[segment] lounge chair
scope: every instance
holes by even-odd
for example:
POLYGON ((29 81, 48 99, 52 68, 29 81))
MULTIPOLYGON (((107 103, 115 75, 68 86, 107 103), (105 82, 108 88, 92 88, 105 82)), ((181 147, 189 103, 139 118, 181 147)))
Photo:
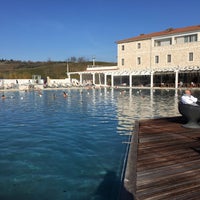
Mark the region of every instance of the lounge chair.
POLYGON ((187 121, 187 123, 182 125, 184 126, 182 127, 191 128, 200 128, 200 123, 199 125, 200 117, 200 106, 198 105, 196 106, 188 104, 185 104, 180 101, 178 104, 178 109, 180 113, 187 121))

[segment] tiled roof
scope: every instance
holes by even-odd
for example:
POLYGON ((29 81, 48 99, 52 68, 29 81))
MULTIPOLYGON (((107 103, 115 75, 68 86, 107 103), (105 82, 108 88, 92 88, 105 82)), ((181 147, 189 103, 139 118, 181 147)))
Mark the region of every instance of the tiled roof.
POLYGON ((200 29, 200 25, 195 25, 197 26, 191 26, 180 28, 169 28, 163 31, 157 32, 146 34, 141 34, 138 36, 122 40, 117 41, 116 43, 118 44, 122 43, 126 43, 136 41, 148 39, 151 39, 152 37, 156 37, 160 36, 176 34, 181 33, 191 32, 195 31, 199 31, 200 29))

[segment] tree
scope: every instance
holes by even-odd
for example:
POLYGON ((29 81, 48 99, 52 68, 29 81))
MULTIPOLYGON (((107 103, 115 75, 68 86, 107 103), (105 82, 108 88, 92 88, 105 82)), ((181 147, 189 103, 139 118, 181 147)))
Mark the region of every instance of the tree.
POLYGON ((75 63, 77 61, 76 56, 75 58, 74 56, 70 58, 70 62, 74 62, 75 63))
POLYGON ((79 57, 78 59, 78 63, 86 62, 86 59, 83 57, 79 57))

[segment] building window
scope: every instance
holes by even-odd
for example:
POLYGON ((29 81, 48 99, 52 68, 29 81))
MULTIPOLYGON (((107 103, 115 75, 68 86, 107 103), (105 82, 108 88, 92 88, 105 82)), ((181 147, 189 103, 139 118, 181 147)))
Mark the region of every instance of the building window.
POLYGON ((141 58, 139 56, 137 59, 137 64, 140 65, 141 63, 141 58))
POLYGON ((125 49, 124 45, 122 45, 122 51, 126 50, 125 49))
POLYGON ((155 48, 157 46, 161 46, 160 41, 156 40, 155 39, 154 44, 155 48))
POLYGON ((193 42, 197 41, 197 34, 193 35, 185 36, 184 39, 185 44, 186 43, 193 42))
POLYGON ((177 37, 176 39, 175 37, 176 44, 183 44, 184 42, 184 37, 177 37))
POLYGON ((177 44, 181 44, 185 43, 196 42, 198 40, 197 35, 198 34, 195 34, 191 35, 183 36, 179 37, 176 37, 175 40, 177 44))
POLYGON ((154 44, 155 48, 157 46, 167 46, 172 44, 172 39, 170 38, 166 38, 168 39, 164 39, 156 40, 155 39, 154 44))
POLYGON ((155 56, 155 63, 159 63, 159 56, 155 56))
POLYGON ((189 61, 193 61, 193 53, 191 51, 189 54, 189 61))
POLYGON ((171 55, 169 53, 167 56, 167 62, 170 63, 171 63, 171 55))
POLYGON ((141 47, 141 43, 137 43, 137 48, 140 49, 141 47))
POLYGON ((122 58, 121 62, 122 60, 122 66, 124 66, 124 58, 122 58))

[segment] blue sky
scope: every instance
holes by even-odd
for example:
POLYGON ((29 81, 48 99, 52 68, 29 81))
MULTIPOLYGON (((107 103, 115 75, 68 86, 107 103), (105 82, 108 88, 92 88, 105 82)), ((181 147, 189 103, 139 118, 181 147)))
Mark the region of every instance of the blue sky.
POLYGON ((166 1, 158 0, 67 0, 0 0, 0 59, 10 59, 26 61, 45 61, 49 60, 56 61, 65 61, 71 57, 84 57, 91 61, 93 56, 98 61, 117 62, 117 48, 116 41, 136 36, 142 33, 150 33, 164 30, 170 27, 176 28, 200 24, 200 16, 199 12, 200 4, 200 0, 170 0, 166 1))

